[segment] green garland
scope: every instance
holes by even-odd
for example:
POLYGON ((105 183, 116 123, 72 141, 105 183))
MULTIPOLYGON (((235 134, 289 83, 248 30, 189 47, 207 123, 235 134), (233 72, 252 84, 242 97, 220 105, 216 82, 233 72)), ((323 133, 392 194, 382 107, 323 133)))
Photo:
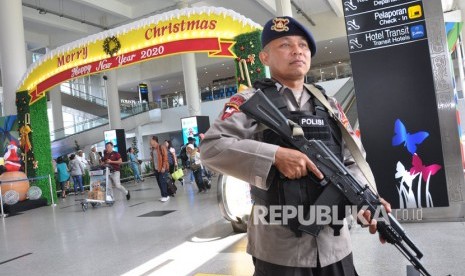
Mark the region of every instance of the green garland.
POLYGON ((30 106, 31 127, 33 131, 31 137, 31 141, 36 159, 38 162, 38 167, 35 171, 37 176, 46 176, 50 175, 52 186, 51 184, 52 191, 50 191, 49 179, 47 178, 38 180, 37 185, 43 190, 43 195, 47 200, 49 205, 51 202, 51 196, 53 195, 55 201, 57 200, 56 195, 56 189, 53 165, 52 165, 51 142, 50 137, 49 122, 43 118, 47 118, 47 101, 45 96, 30 106))
POLYGON ((54 173, 52 162, 51 145, 49 125, 49 121, 42 118, 47 118, 47 100, 45 96, 33 104, 30 108, 32 133, 32 146, 33 144, 36 159, 39 165, 35 172, 37 176, 51 176, 52 190, 50 193, 49 178, 38 180, 38 184, 43 192, 43 197, 47 198, 48 204, 51 204, 51 195, 53 195, 55 201, 57 200, 56 195, 56 189, 54 173))
POLYGON ((112 57, 121 49, 121 44, 116 36, 112 36, 106 38, 103 43, 103 48, 104 52, 112 57))
POLYGON ((30 178, 38 176, 51 176, 52 191, 50 191, 49 179, 47 178, 37 180, 34 184, 42 190, 42 196, 47 199, 48 204, 51 204, 51 196, 53 195, 55 201, 57 200, 56 195, 56 187, 54 177, 54 172, 52 164, 51 147, 50 135, 48 121, 43 119, 47 117, 47 106, 46 97, 41 98, 31 106, 29 105, 30 97, 27 91, 21 91, 16 94, 16 101, 18 117, 18 127, 21 128, 25 123, 25 117, 28 112, 30 115, 30 126, 32 130, 30 134, 30 141, 33 149, 28 153, 26 165, 27 165, 27 176, 30 178), (34 161, 38 165, 37 167, 34 167, 34 161))
MULTIPOLYGON (((21 91, 16 94, 17 115, 18 121, 18 131, 26 124, 25 120, 26 114, 30 114, 30 107, 29 105, 30 97, 27 91, 21 91)), ((22 159, 25 163, 26 168, 25 169, 27 173, 28 177, 36 177, 34 166, 33 165, 36 160, 34 154, 34 147, 32 150, 27 153, 26 159, 22 159)), ((32 132, 29 137, 32 145, 32 132)))
POLYGON ((265 78, 265 68, 259 59, 259 54, 261 50, 261 31, 255 31, 248 33, 242 34, 235 37, 236 42, 234 46, 234 51, 237 57, 236 60, 236 75, 238 87, 241 84, 248 86, 245 76, 244 66, 240 64, 241 60, 245 60, 246 62, 249 75, 252 84, 257 80, 265 78), (239 66, 242 66, 242 72, 244 77, 243 79, 241 75, 241 71, 239 66))

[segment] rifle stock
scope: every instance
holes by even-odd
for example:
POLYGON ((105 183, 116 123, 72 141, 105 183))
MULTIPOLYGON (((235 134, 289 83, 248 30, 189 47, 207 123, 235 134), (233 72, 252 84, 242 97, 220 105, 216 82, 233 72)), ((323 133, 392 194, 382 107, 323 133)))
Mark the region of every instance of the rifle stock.
MULTIPOLYGON (((346 168, 321 140, 307 140, 302 136, 294 136, 292 128, 290 124, 296 127, 296 124, 287 119, 260 90, 257 90, 252 97, 240 106, 240 110, 247 115, 266 126, 279 135, 289 147, 300 151, 308 156, 316 165, 326 178, 321 182, 326 184, 324 190, 318 199, 316 200, 315 205, 322 205, 331 206, 338 205, 342 200, 358 207, 359 209, 363 207, 371 211, 372 217, 376 214, 376 209, 383 205, 380 203, 379 196, 372 191, 367 185, 362 185, 346 168)), ((387 242, 393 244, 409 261, 422 275, 427 276, 431 275, 423 266, 419 260, 424 255, 415 244, 408 236, 397 220, 390 213, 387 218, 380 219, 377 225, 378 231, 387 242)), ((324 226, 314 224, 310 225, 300 225, 299 230, 312 235, 317 236, 324 226)))
POLYGON ((260 122, 267 126, 281 136, 288 137, 292 136, 292 132, 288 124, 288 120, 271 102, 263 93, 261 90, 257 90, 254 95, 240 106, 240 109, 247 115, 254 118, 260 117, 260 122), (254 96, 258 94, 258 97, 254 96))

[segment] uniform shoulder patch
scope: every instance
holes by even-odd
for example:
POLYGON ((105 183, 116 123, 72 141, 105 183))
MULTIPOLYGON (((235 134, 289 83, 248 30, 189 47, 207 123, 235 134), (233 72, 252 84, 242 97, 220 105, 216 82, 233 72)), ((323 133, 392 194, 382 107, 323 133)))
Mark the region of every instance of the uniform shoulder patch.
POLYGON ((225 105, 221 119, 224 120, 230 117, 235 113, 240 111, 239 107, 245 102, 245 101, 244 97, 237 95, 233 95, 235 96, 231 97, 229 102, 225 104, 225 105))

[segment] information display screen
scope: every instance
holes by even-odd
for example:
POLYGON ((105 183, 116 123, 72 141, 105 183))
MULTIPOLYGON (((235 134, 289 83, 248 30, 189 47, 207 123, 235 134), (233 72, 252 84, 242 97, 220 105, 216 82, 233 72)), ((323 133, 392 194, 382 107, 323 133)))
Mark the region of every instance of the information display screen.
POLYGON ((198 130, 197 117, 193 116, 195 117, 191 117, 181 118, 181 124, 182 128, 183 140, 184 144, 188 144, 188 137, 192 137, 196 139, 196 143, 198 146, 200 141, 198 133, 199 134, 198 130))
POLYGON ((109 142, 112 142, 114 147, 114 150, 117 151, 118 151, 117 137, 116 130, 111 130, 107 131, 104 131, 104 138, 105 144, 109 142))
POLYGON ((112 142, 114 147, 114 151, 118 152, 121 156, 122 157, 122 161, 125 162, 127 161, 126 142, 125 132, 124 129, 116 129, 112 130, 104 131, 104 138, 105 144, 108 142, 112 142))

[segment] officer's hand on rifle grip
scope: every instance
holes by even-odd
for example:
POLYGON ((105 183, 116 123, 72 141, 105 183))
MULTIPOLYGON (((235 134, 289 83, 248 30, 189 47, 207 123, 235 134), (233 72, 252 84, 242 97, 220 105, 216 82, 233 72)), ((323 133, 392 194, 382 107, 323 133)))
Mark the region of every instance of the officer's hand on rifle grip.
MULTIPOLYGON (((359 213, 359 217, 361 214, 365 220, 365 224, 364 222, 360 222, 362 225, 362 227, 368 227, 371 234, 375 234, 377 231, 377 222, 375 219, 371 219, 371 212, 368 210, 363 211, 362 209, 359 213), (367 225, 366 221, 367 222, 369 223, 367 225)), ((391 213, 391 205, 387 201, 380 197, 379 200, 385 209, 387 213, 391 213)), ((380 240, 383 244, 387 241, 380 235, 379 238, 380 240)))
POLYGON ((275 155, 275 160, 274 164, 277 169, 281 172, 281 174, 290 179, 298 179, 305 176, 310 172, 314 174, 318 179, 323 179, 323 175, 313 162, 304 154, 299 151, 292 149, 281 147, 279 147, 275 155))

